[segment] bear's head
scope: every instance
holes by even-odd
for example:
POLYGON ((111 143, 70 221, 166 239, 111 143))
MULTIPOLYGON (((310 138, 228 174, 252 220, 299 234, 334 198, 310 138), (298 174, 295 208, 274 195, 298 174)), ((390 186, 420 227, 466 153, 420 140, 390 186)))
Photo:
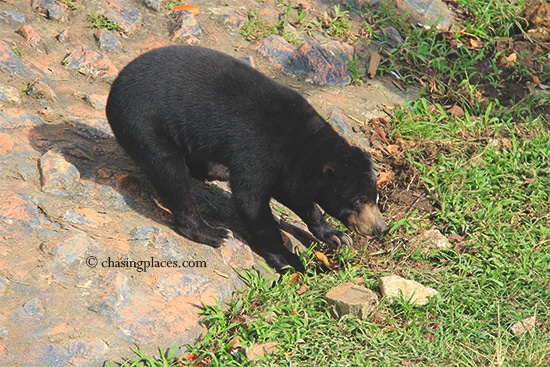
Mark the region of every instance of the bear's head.
POLYGON ((336 218, 349 228, 362 235, 375 235, 383 232, 388 228, 378 208, 378 195, 376 181, 376 176, 373 170, 373 163, 369 155, 365 151, 353 146, 346 154, 336 159, 331 160, 324 164, 321 174, 323 182, 321 191, 316 201, 328 214, 336 218))

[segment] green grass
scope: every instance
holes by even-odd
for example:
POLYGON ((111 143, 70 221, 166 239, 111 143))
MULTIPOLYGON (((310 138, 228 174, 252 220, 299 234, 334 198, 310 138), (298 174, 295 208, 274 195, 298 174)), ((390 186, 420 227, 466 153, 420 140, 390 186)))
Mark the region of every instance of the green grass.
MULTIPOLYGON (((388 137, 393 143, 404 142, 400 153, 409 173, 438 208, 430 216, 415 210, 390 224, 391 230, 380 239, 374 240, 362 251, 340 248, 332 259, 340 265, 337 270, 326 273, 315 271, 318 267, 311 251, 300 255, 309 270, 297 281, 288 275, 275 282, 250 271, 243 272, 242 276, 249 286, 236 296, 229 306, 205 306, 201 314, 207 330, 203 338, 186 348, 198 358, 194 365, 229 366, 508 366, 550 366, 550 128, 548 115, 541 113, 540 107, 548 103, 548 96, 526 96, 518 100, 483 97, 482 88, 492 87, 497 91, 509 88, 507 82, 529 77, 533 71, 520 65, 504 70, 498 63, 497 40, 521 29, 523 23, 518 15, 523 1, 458 1, 473 14, 464 22, 463 31, 448 39, 439 31, 407 28, 387 2, 382 2, 377 12, 372 14, 380 26, 394 25, 406 39, 406 44, 390 51, 391 56, 384 64, 386 71, 399 70, 405 82, 423 84, 425 96, 396 111, 388 128, 388 137), (348 317, 337 319, 323 297, 332 286, 364 278, 364 286, 379 292, 378 277, 396 273, 440 291, 426 306, 418 307, 401 300, 391 303, 384 298, 370 317, 364 320, 348 317), (453 249, 416 251, 407 248, 408 239, 431 227, 440 229, 444 235, 462 237, 453 249), (249 361, 244 351, 255 343, 277 342, 277 350, 257 360, 249 361), (535 329, 515 337, 509 329, 514 323, 533 315, 537 317, 535 329), (452 40, 465 44, 473 37, 486 45, 483 49, 455 48, 452 40), (464 116, 451 115, 446 109, 455 104, 463 108, 464 116)), ((174 356, 158 358, 144 356, 137 348, 136 356, 125 365, 154 366, 193 365, 174 356)), ((251 35, 259 34, 263 26, 256 25, 248 30, 251 35)), ((550 60, 547 53, 540 56, 540 62, 550 60)))
POLYGON ((104 15, 97 13, 92 13, 91 15, 92 21, 92 25, 96 28, 101 29, 105 29, 111 31, 122 31, 121 27, 117 24, 107 19, 104 15))

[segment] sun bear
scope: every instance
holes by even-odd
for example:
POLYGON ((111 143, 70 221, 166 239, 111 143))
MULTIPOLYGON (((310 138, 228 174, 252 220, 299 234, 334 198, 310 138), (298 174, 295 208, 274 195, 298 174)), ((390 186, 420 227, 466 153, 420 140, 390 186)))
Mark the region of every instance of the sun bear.
POLYGON ((191 178, 228 180, 236 209, 250 237, 251 244, 270 266, 283 272, 292 267, 299 272, 305 270, 298 257, 286 249, 269 203, 274 198, 297 214, 316 238, 330 245, 352 244, 349 236, 327 224, 318 206, 352 230, 364 235, 379 234, 387 227, 377 207, 376 178, 370 156, 360 148, 348 144, 314 109, 298 92, 271 79, 244 62, 220 52, 196 46, 169 46, 150 51, 138 57, 127 65, 112 84, 106 108, 107 117, 118 142, 151 181, 161 200, 172 211, 176 230, 189 239, 215 247, 221 246, 231 233, 228 229, 211 226, 202 219, 191 193, 191 178))

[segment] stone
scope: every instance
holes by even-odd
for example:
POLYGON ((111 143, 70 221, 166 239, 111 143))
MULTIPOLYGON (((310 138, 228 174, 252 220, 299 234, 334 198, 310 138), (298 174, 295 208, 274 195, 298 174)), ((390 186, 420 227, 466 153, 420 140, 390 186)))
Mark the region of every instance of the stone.
POLYGON ((400 297, 414 305, 424 305, 428 303, 428 299, 439 293, 434 289, 426 287, 415 281, 406 279, 395 275, 390 276, 384 276, 380 278, 380 287, 383 296, 391 299, 400 298, 400 297))
POLYGON ((105 224, 111 221, 110 217, 104 214, 100 213, 95 210, 91 208, 83 208, 81 209, 76 209, 68 211, 63 214, 63 219, 68 222, 75 225, 90 226, 88 227, 96 228, 105 224))
POLYGON ((70 191, 75 189, 78 185, 80 180, 80 173, 76 167, 67 161, 58 151, 50 150, 41 157, 39 161, 39 165, 41 176, 42 191, 53 195, 68 196, 70 191))
POLYGON ((16 222, 22 224, 26 224, 30 226, 37 226, 39 223, 39 217, 37 205, 24 196, 16 193, 5 191, 0 191, 0 220, 8 224, 12 224, 16 222))
POLYGON ((18 105, 22 102, 21 101, 18 90, 8 85, 2 84, 0 84, 0 102, 12 103, 18 105))
POLYGON ((0 71, 4 72, 11 75, 15 75, 26 80, 32 80, 36 78, 37 74, 33 72, 30 68, 23 63, 12 50, 12 47, 8 43, 4 41, 0 41, 0 71))
POLYGON ((156 11, 160 11, 161 5, 161 0, 143 0, 144 3, 147 7, 152 9, 156 11))
POLYGON ((34 98, 39 100, 43 100, 51 102, 55 102, 58 100, 57 95, 53 89, 46 83, 40 80, 37 81, 32 83, 30 83, 26 91, 26 94, 34 98))
POLYGON ((396 0, 395 4, 400 12, 406 14, 410 17, 413 24, 421 24, 427 26, 435 25, 437 28, 447 30, 452 29, 454 21, 452 13, 446 4, 440 0, 396 0))
POLYGON ((62 238, 42 243, 40 247, 41 250, 52 255, 56 258, 60 259, 64 264, 70 264, 78 260, 83 258, 94 245, 94 241, 88 237, 85 233, 73 231, 62 238))
POLYGON ((432 229, 426 231, 410 240, 410 248, 440 249, 452 248, 452 246, 448 239, 437 229, 432 229))
POLYGON ((536 316, 531 316, 513 324, 510 329, 512 334, 515 336, 520 335, 524 333, 533 329, 536 325, 536 316))
POLYGON ((182 10, 180 11, 172 11, 170 15, 172 19, 172 23, 170 32, 172 41, 179 39, 186 39, 201 33, 201 30, 192 12, 188 10, 182 10))
POLYGON ((115 137, 112 130, 106 119, 81 119, 77 120, 74 119, 67 121, 67 124, 75 128, 80 136, 90 139, 106 139, 115 137))
POLYGON ((16 11, 9 11, 5 10, 5 11, 0 12, 0 21, 2 21, 9 24, 24 24, 25 22, 25 17, 23 14, 16 11))
POLYGON ((59 20, 66 20, 68 15, 68 6, 64 3, 57 0, 32 0, 32 6, 33 10, 45 15, 48 19, 59 20))
POLYGON ((62 64, 67 68, 76 70, 82 74, 88 76, 96 77, 110 81, 114 80, 118 74, 118 71, 114 64, 110 61, 108 57, 99 52, 93 50, 89 47, 85 45, 80 45, 64 58, 62 64))
POLYGON ((24 364, 29 366, 34 364, 33 361, 40 361, 40 365, 46 367, 69 366, 97 366, 104 365, 104 361, 102 357, 108 353, 109 347, 102 339, 95 339, 93 340, 82 340, 66 343, 56 343, 41 345, 33 345, 27 351, 28 355, 23 356, 23 359, 30 361, 30 364, 24 364))
POLYGON ((36 47, 42 42, 42 39, 36 30, 30 25, 22 25, 16 32, 21 35, 29 46, 36 47))
POLYGON ((290 65, 286 70, 292 73, 310 75, 317 84, 322 85, 342 85, 351 83, 350 71, 345 62, 339 59, 331 53, 317 44, 306 42, 299 46, 290 59, 290 65))
POLYGON ((86 93, 83 97, 83 99, 93 107, 100 110, 104 110, 106 106, 108 96, 107 94, 91 93, 86 93))
POLYGON ((39 118, 26 112, 24 109, 18 108, 0 108, 0 130, 8 130, 25 127, 35 127, 40 126, 46 123, 39 118))
POLYGON ((349 282, 338 285, 329 290, 325 296, 325 298, 330 305, 335 305, 338 316, 341 317, 348 314, 365 320, 369 315, 378 305, 378 295, 370 289, 349 282))
POLYGON ((267 61, 275 67, 281 69, 285 69, 289 66, 291 58, 296 48, 285 40, 282 36, 272 35, 252 44, 252 49, 254 50, 267 59, 267 61))
POLYGON ((126 276, 120 272, 114 272, 110 271, 98 276, 91 287, 94 291, 88 298, 91 302, 88 307, 92 311, 101 315, 117 319, 119 316, 119 308, 125 304, 129 294, 128 280, 126 276))
POLYGON ((210 9, 212 19, 218 20, 222 22, 229 28, 232 34, 237 34, 246 20, 245 16, 238 14, 232 9, 228 7, 221 8, 214 8, 210 9))
POLYGON ((105 29, 100 29, 93 34, 98 44, 99 50, 107 52, 118 52, 122 49, 122 45, 119 39, 115 35, 114 33, 109 31, 105 29))
POLYGON ((10 152, 13 148, 15 143, 10 134, 0 133, 0 154, 5 155, 5 154, 10 152))
POLYGON ((26 302, 23 306, 22 309, 17 312, 18 315, 23 318, 30 319, 37 321, 43 320, 46 312, 44 304, 39 299, 35 298, 26 302))
POLYGON ((100 0, 99 3, 103 11, 104 16, 110 21, 118 25, 123 32, 128 35, 132 35, 140 29, 143 18, 141 11, 135 6, 124 0, 100 0))

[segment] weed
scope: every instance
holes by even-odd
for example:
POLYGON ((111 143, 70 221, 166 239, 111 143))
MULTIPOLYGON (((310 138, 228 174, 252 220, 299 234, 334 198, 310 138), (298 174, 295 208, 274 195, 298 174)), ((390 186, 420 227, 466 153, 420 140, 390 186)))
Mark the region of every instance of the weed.
POLYGON ((12 52, 18 57, 21 58, 23 54, 23 52, 21 48, 22 47, 16 46, 15 46, 11 48, 12 52))
POLYGON ((92 23, 95 28, 101 29, 105 29, 111 31, 122 31, 121 27, 115 23, 106 18, 104 15, 97 13, 92 13, 91 16, 93 22, 92 23))
POLYGON ((166 5, 166 9, 171 10, 177 6, 184 4, 182 0, 169 0, 166 5))
POLYGON ((273 34, 280 34, 281 24, 279 23, 270 23, 259 15, 256 11, 250 10, 247 15, 247 19, 241 28, 240 33, 243 37, 249 41, 258 40, 273 34))
POLYGON ((339 5, 335 5, 332 9, 332 14, 325 12, 324 15, 322 25, 328 35, 332 37, 339 38, 346 38, 349 34, 351 23, 349 17, 349 11, 345 10, 341 10, 339 5))

